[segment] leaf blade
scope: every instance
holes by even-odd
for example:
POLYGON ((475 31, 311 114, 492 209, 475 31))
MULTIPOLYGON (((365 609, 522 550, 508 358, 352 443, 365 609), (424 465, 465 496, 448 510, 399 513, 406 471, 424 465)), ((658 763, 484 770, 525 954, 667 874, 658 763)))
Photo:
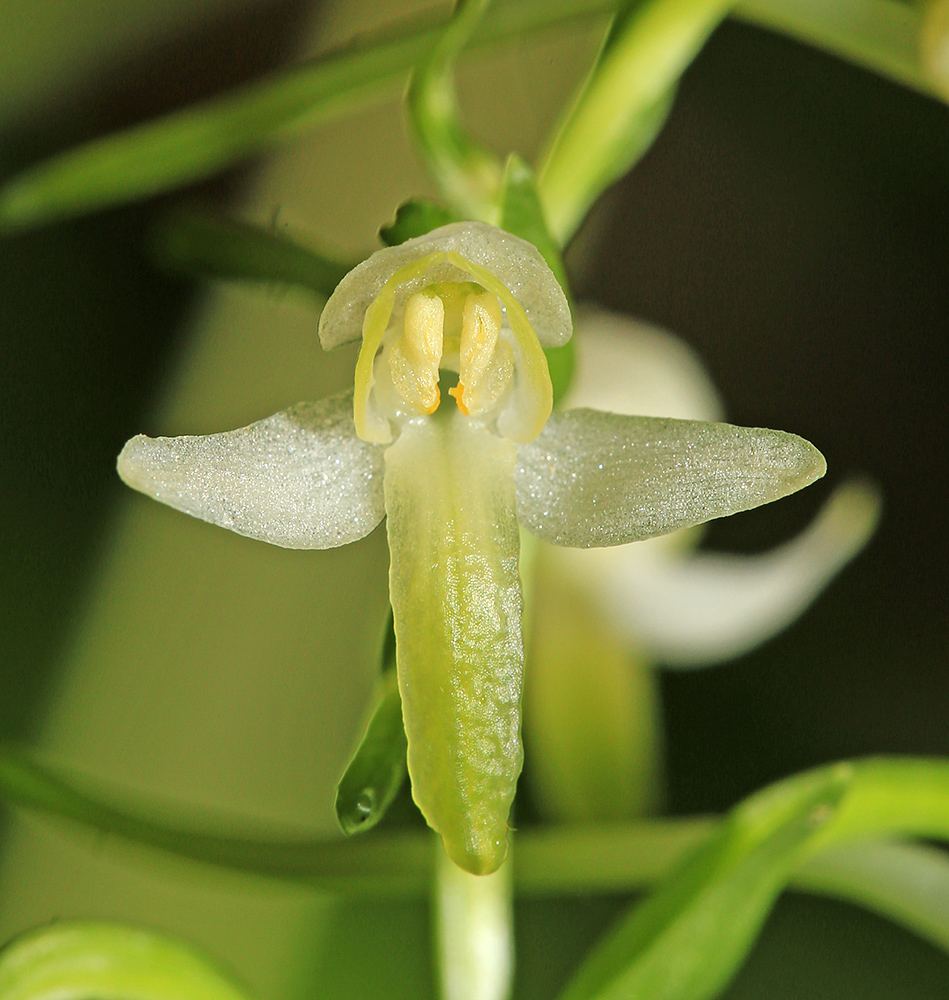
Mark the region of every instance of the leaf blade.
POLYGON ((159 264, 170 271, 207 278, 272 284, 299 288, 321 299, 329 297, 350 266, 327 258, 285 236, 242 221, 200 212, 179 212, 168 217, 153 233, 152 251, 159 264))
POLYGON ((633 910, 583 964, 561 995, 560 1000, 617 1000, 642 997, 651 1000, 707 1000, 726 984, 751 946, 774 901, 806 847, 832 815, 852 777, 852 768, 844 766, 816 773, 794 786, 775 786, 738 806, 718 832, 691 854, 657 892, 633 910))

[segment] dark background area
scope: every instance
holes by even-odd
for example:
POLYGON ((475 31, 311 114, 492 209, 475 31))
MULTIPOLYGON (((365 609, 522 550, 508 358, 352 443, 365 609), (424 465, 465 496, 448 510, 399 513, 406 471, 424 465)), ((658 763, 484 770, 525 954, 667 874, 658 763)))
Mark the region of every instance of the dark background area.
MULTIPOLYGON (((881 485, 887 507, 876 539, 799 623, 760 650, 725 668, 663 677, 670 806, 677 813, 720 811, 767 781, 827 760, 873 753, 949 754, 949 627, 946 620, 947 346, 949 307, 949 109, 784 39, 730 22, 718 31, 684 80, 671 120, 648 156, 604 201, 603 251, 582 295, 675 329, 702 354, 727 403, 731 421, 789 429, 812 439, 829 459, 828 479, 788 501, 711 525, 706 545, 740 552, 768 548, 802 528, 828 491, 850 473, 866 473, 881 485)), ((165 374, 196 291, 155 273, 142 249, 148 227, 165 200, 54 227, 0 243, 2 337, 0 341, 0 541, 7 569, 0 580, 0 739, 23 739, 34 731, 77 594, 119 486, 112 461, 165 374)), ((288 4, 211 26, 117 70, 39 121, 0 138, 5 174, 57 148, 235 83, 279 62, 290 46, 300 5, 288 4)), ((730 997, 944 997, 949 979, 949 959, 877 919, 844 906, 794 897, 782 903, 730 997)), ((592 900, 519 908, 523 995, 547 996, 621 902, 592 900)), ((223 198, 241 179, 235 174, 202 190, 223 198)), ((398 942, 397 915, 378 930, 398 942)))

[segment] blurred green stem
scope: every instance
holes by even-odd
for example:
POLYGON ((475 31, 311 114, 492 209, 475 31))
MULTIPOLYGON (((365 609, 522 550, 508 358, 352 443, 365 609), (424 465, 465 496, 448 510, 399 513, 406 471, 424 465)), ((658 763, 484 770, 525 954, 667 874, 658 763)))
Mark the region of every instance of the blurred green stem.
POLYGON ((671 93, 679 78, 732 5, 730 0, 629 0, 617 14, 597 62, 558 129, 538 171, 538 188, 550 230, 561 245, 567 242, 596 198, 606 187, 625 173, 648 150, 671 108, 671 93))
MULTIPOLYGON (((396 22, 315 59, 229 93, 61 154, 13 178, 0 191, 0 230, 11 231, 121 203, 195 181, 314 126, 396 93, 410 69, 428 54, 446 25, 442 12, 396 22)), ((746 0, 733 11, 738 17, 791 35, 935 97, 941 94, 921 69, 916 44, 921 18, 916 8, 895 0, 746 0)), ((471 47, 481 47, 576 22, 604 18, 617 6, 609 0, 511 0, 491 7, 471 39, 471 47)))
MULTIPOLYGON (((116 793, 99 791, 9 750, 0 750, 0 799, 95 830, 97 850, 103 850, 103 837, 109 836, 229 870, 310 887, 319 891, 379 896, 419 896, 430 891, 438 851, 443 850, 433 835, 414 832, 390 833, 345 840, 319 838, 244 836, 213 831, 210 822, 168 818, 169 809, 149 810, 115 806, 116 793)), ((851 765, 853 773, 845 799, 822 831, 814 850, 791 877, 790 886, 854 901, 903 924, 941 946, 949 948, 949 864, 942 853, 913 845, 871 844, 868 839, 913 835, 949 840, 949 761, 877 757, 851 765)), ((621 893, 642 890, 655 883, 723 827, 720 819, 702 817, 589 827, 554 826, 519 832, 511 874, 516 895, 540 897, 596 892, 621 893)), ((752 809, 819 775, 821 769, 795 776, 761 791, 737 808, 752 809)))
POLYGON ((490 4, 490 0, 457 0, 451 20, 428 56, 412 74, 406 96, 406 104, 415 137, 443 194, 462 215, 497 224, 499 211, 498 200, 502 169, 497 157, 474 140, 465 129, 458 104, 454 79, 455 61, 467 44, 490 4))

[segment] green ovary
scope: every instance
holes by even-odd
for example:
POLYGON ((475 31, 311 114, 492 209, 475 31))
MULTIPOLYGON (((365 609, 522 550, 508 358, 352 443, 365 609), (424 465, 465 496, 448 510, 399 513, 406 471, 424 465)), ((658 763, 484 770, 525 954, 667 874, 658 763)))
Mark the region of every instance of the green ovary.
POLYGON ((459 413, 450 412, 407 424, 386 454, 385 497, 390 554, 390 592, 396 632, 399 681, 408 746, 408 764, 414 799, 430 825, 441 834, 447 853, 460 867, 479 875, 497 870, 507 852, 507 821, 521 765, 520 708, 523 668, 520 585, 517 564, 519 545, 514 482, 515 446, 459 413))

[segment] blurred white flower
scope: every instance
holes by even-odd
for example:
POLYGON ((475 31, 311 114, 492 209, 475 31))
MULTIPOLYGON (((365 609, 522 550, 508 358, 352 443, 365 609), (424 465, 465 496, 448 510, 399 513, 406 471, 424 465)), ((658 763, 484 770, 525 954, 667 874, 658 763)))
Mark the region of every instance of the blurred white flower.
MULTIPOLYGON (((880 496, 870 484, 854 480, 837 488, 807 528, 791 541, 761 555, 730 555, 694 550, 702 531, 700 526, 631 544, 585 550, 540 545, 536 554, 534 627, 529 647, 525 718, 532 777, 541 808, 553 818, 580 820, 628 818, 657 807, 660 798, 661 742, 652 665, 684 669, 718 664, 752 650, 797 620, 839 570, 862 549, 874 531, 880 512, 880 496)), ((593 406, 613 412, 712 421, 723 419, 722 402, 695 353, 674 335, 631 318, 588 307, 577 316, 577 371, 566 405, 593 406)))
MULTIPOLYGON (((559 569, 584 582, 613 627, 664 666, 676 668, 700 667, 732 659, 755 648, 797 620, 830 581, 866 545, 876 526, 882 505, 877 489, 864 480, 852 480, 836 488, 808 528, 786 544, 760 555, 733 555, 694 551, 701 527, 627 545, 587 550, 559 549, 551 554, 559 569)), ((617 413, 714 421, 723 419, 722 401, 696 356, 680 339, 653 326, 600 310, 587 309, 578 319, 577 372, 566 405, 595 407, 617 413)))

